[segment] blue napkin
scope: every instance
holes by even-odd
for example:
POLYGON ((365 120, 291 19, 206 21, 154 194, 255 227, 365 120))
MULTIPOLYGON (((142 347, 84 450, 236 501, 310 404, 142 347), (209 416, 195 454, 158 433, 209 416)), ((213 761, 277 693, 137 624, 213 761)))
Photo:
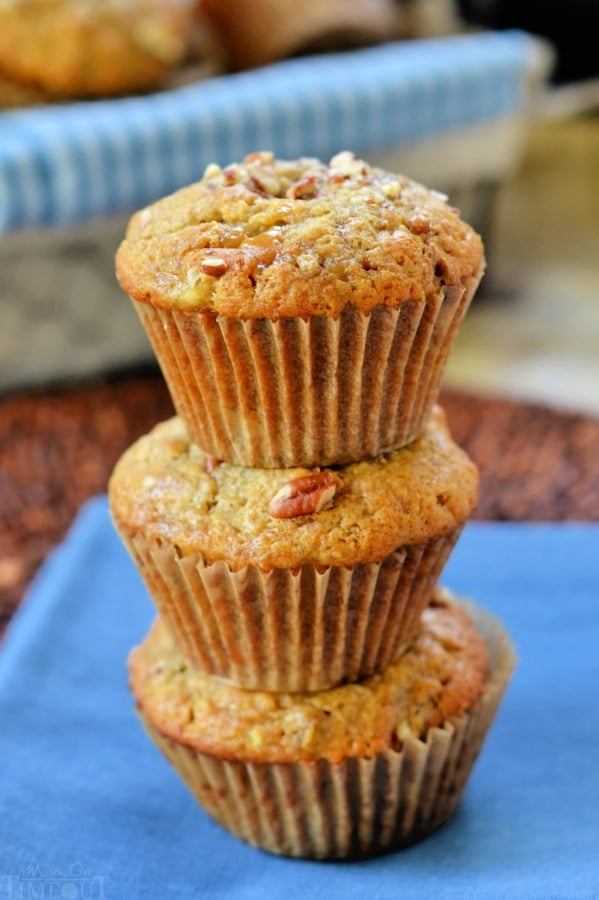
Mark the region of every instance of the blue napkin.
POLYGON ((207 163, 228 164, 257 149, 268 149, 285 158, 308 155, 326 158, 345 148, 367 154, 471 125, 522 113, 530 97, 530 74, 538 65, 539 43, 520 31, 452 36, 439 39, 400 42, 347 52, 287 60, 251 71, 208 79, 199 83, 146 96, 49 106, 0 113, 0 231, 32 225, 65 225, 101 215, 130 211, 201 177, 207 163))
POLYGON ((599 579, 597 571, 599 525, 469 524, 447 568, 442 582, 491 609, 503 619, 517 646, 520 663, 455 818, 443 829, 409 850, 361 863, 320 863, 276 858, 240 843, 209 819, 140 729, 127 686, 125 662, 129 649, 143 637, 154 613, 144 588, 111 526, 105 498, 97 498, 83 509, 67 538, 42 569, 0 649, 0 898, 217 898, 394 898, 599 898, 599 579))

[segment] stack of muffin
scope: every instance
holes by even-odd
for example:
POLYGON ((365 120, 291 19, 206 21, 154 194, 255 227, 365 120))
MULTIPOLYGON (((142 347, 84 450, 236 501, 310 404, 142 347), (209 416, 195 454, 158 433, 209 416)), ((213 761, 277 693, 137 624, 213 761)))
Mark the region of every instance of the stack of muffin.
POLYGON ((131 685, 144 725, 210 815, 239 837, 270 852, 316 858, 364 857, 421 839, 450 818, 510 676, 514 659, 505 633, 482 611, 457 601, 437 585, 441 571, 476 501, 477 473, 474 464, 452 440, 442 412, 435 404, 445 360, 483 270, 482 242, 441 195, 342 152, 326 165, 314 159, 276 160, 271 153, 255 153, 224 169, 210 165, 201 181, 135 214, 117 256, 117 272, 152 342, 178 413, 128 449, 116 466, 109 489, 112 517, 161 615, 130 661, 131 685))

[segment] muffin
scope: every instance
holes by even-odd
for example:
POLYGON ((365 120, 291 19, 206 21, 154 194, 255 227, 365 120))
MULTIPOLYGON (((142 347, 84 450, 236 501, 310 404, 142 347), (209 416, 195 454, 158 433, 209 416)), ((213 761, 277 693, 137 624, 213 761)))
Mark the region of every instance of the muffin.
POLYGON ((398 5, 392 0, 321 0, 317 3, 297 5, 296 0, 239 0, 235 3, 224 3, 220 0, 200 0, 201 9, 214 24, 228 53, 231 66, 238 69, 260 66, 285 57, 308 52, 349 49, 390 39, 398 34, 400 17, 398 5))
POLYGON ((0 110, 5 109, 17 108, 41 105, 47 102, 47 98, 40 90, 25 84, 13 81, 0 70, 0 110))
POLYGON ((423 614, 418 635, 397 661, 370 679, 331 690, 307 694, 248 692, 194 671, 176 649, 166 628, 159 622, 130 658, 131 687, 146 729, 210 815, 239 838, 265 850, 284 855, 317 858, 359 858, 395 849, 425 837, 445 822, 454 811, 512 671, 514 658, 507 636, 490 616, 472 607, 476 626, 465 609, 439 590, 423 614))
POLYGON ((266 690, 316 690, 370 675, 393 660, 411 638, 449 554, 477 498, 477 467, 451 439, 442 411, 436 408, 422 435, 408 447, 370 460, 333 469, 252 469, 219 462, 191 442, 180 417, 161 424, 126 451, 116 466, 108 488, 113 521, 181 651, 200 671, 227 678, 244 688, 266 690))
POLYGON ((241 466, 275 467, 340 465, 377 456, 415 440, 431 413, 450 346, 483 271, 483 248, 478 236, 439 195, 404 177, 371 167, 348 152, 335 156, 328 165, 313 159, 283 161, 266 152, 248 155, 241 165, 209 166, 202 180, 134 214, 116 257, 117 272, 122 288, 130 295, 153 346, 179 415, 184 419, 193 441, 216 457, 241 466))
POLYGON ((9 0, 0 4, 0 70, 8 80, 40 92, 48 99, 68 99, 122 94, 156 88, 186 59, 194 40, 197 13, 195 0, 51 0, 9 0))

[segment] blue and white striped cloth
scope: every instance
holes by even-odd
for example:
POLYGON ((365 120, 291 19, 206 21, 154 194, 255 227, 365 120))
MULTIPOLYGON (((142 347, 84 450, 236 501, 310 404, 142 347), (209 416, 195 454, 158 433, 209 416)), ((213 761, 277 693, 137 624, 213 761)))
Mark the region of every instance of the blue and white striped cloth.
POLYGON ((8 111, 0 114, 0 232, 32 225, 67 225, 101 215, 130 211, 200 177, 209 161, 225 165, 256 149, 270 149, 283 158, 311 154, 325 159, 343 148, 366 154, 519 111, 525 101, 527 76, 536 41, 522 32, 503 32, 394 43, 351 52, 294 59, 252 71, 215 78, 149 96, 8 111))

